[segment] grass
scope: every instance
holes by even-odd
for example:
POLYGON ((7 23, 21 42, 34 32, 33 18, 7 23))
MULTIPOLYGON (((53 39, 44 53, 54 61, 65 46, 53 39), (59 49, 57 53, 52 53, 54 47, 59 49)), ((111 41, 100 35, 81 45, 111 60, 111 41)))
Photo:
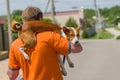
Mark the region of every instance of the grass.
MULTIPOLYGON (((106 31, 102 31, 100 35, 99 34, 99 39, 110 39, 114 37, 115 36, 110 33, 106 31)), ((96 34, 89 39, 97 39, 97 34, 96 34)))
POLYGON ((120 28, 118 27, 114 27, 115 29, 120 31, 120 28))

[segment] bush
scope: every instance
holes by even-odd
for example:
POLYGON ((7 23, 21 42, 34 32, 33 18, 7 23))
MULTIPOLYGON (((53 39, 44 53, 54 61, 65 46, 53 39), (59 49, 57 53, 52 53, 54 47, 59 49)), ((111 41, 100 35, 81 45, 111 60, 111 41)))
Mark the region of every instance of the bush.
POLYGON ((119 40, 120 40, 120 34, 119 37, 118 35, 116 39, 119 40))
POLYGON ((43 18, 43 21, 47 22, 52 23, 52 20, 48 18, 43 18))
POLYGON ((12 32, 13 41, 14 40, 18 38, 18 33, 16 32, 12 32))
POLYGON ((71 17, 70 17, 66 23, 65 25, 68 27, 77 27, 78 26, 75 20, 71 17))
POLYGON ((86 23, 85 27, 86 25, 86 28, 91 28, 92 26, 90 23, 90 21, 86 20, 85 25, 86 23))
POLYGON ((84 31, 83 29, 82 38, 88 38, 88 33, 85 29, 84 31))
POLYGON ((103 32, 102 30, 100 34, 96 34, 92 37, 90 38, 93 39, 98 39, 96 38, 101 39, 110 39, 114 38, 114 35, 110 33, 105 30, 103 32))

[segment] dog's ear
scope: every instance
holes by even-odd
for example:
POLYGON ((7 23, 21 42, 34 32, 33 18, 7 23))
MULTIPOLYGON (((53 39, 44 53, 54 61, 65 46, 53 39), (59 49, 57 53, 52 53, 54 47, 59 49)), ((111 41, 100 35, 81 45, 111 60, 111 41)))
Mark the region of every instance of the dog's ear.
POLYGON ((69 37, 70 33, 70 29, 67 27, 63 26, 62 29, 65 35, 68 39, 70 39, 70 35, 69 37))
POLYGON ((80 31, 81 27, 79 26, 75 29, 78 31, 80 31))
POLYGON ((64 32, 64 33, 68 33, 70 31, 68 27, 63 26, 62 28, 64 32))
POLYGON ((17 32, 21 30, 22 29, 22 25, 18 22, 14 20, 13 20, 11 24, 11 30, 15 32, 17 32))

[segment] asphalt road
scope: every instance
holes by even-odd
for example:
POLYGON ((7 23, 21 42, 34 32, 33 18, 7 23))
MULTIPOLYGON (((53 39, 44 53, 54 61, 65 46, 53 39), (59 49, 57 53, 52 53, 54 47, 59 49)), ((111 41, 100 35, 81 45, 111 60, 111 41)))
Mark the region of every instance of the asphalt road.
MULTIPOLYGON (((111 39, 112 40, 82 40, 80 41, 83 47, 83 51, 81 53, 77 54, 70 54, 70 56, 71 58, 74 63, 75 67, 73 68, 69 68, 67 62, 65 65, 68 75, 65 78, 64 76, 64 80, 120 80, 120 42, 119 40, 115 40, 111 39)), ((8 59, 4 59, 6 60, 0 61, 0 80, 8 80, 6 73, 8 59)))
POLYGON ((120 80, 120 42, 119 40, 115 40, 111 39, 113 40, 85 40, 81 41, 84 51, 79 54, 71 54, 71 58, 73 61, 75 65, 75 68, 71 69, 66 65, 68 73, 68 76, 63 78, 66 80, 120 80))

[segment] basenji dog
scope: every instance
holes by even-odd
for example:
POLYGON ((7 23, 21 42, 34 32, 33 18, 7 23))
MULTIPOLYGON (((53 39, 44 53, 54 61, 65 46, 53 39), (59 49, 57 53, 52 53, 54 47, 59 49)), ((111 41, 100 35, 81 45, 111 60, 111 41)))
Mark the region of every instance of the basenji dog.
MULTIPOLYGON (((22 25, 18 22, 17 21, 13 21, 12 24, 11 28, 12 30, 13 31, 18 32, 18 36, 20 37, 24 44, 24 45, 19 47, 19 49, 22 54, 25 58, 25 59, 29 61, 29 57, 25 51, 26 48, 30 48, 34 46, 35 46, 36 39, 35 34, 37 32, 52 31, 58 33, 69 40, 70 40, 72 44, 77 44, 79 43, 79 39, 80 33, 79 35, 80 31, 80 27, 75 28, 69 27, 70 28, 64 27, 60 27, 54 24, 46 22, 40 21, 30 21, 26 22, 22 25)), ((60 64, 61 70, 64 76, 68 75, 67 74, 67 71, 66 71, 63 63, 61 58, 59 54, 58 53, 58 58, 60 62, 60 64)), ((67 57, 66 55, 67 61, 70 67, 74 67, 74 65, 70 59, 68 55, 67 57)))

